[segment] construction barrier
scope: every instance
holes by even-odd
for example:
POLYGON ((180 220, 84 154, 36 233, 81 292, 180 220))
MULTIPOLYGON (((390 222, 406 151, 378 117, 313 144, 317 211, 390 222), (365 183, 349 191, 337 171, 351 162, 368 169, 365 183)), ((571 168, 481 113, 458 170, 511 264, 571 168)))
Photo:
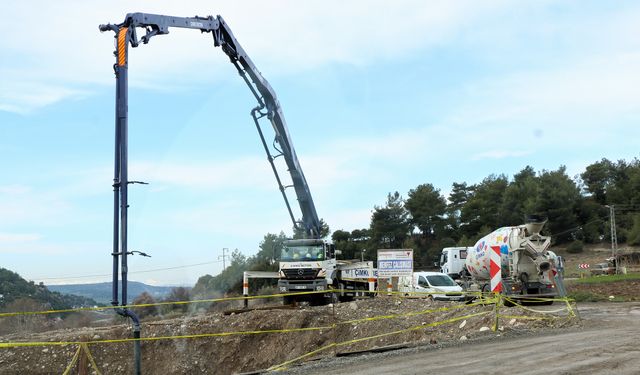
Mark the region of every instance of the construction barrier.
MULTIPOLYGON (((0 348, 39 347, 77 345, 78 349, 63 374, 68 374, 82 356, 85 355, 96 374, 101 374, 88 346, 140 341, 145 342, 168 340, 200 339, 205 338, 245 335, 279 334, 302 332, 335 330, 342 325, 353 325, 368 322, 397 319, 401 322, 406 322, 407 318, 417 316, 449 311, 462 311, 477 306, 493 306, 493 310, 489 310, 464 314, 446 319, 381 333, 372 336, 337 342, 334 335, 334 342, 270 367, 267 371, 276 371, 281 370, 292 364, 330 349, 335 349, 345 347, 349 345, 374 340, 380 338, 439 326, 479 316, 494 315, 495 320, 491 330, 496 331, 499 326, 499 319, 543 320, 547 319, 578 318, 576 311, 572 305, 573 301, 567 298, 544 299, 540 298, 528 298, 527 300, 537 302, 561 302, 565 304, 562 308, 551 310, 539 310, 522 305, 518 300, 497 294, 465 293, 460 294, 472 297, 477 300, 418 311, 369 317, 339 321, 316 327, 236 331, 203 333, 184 335, 174 335, 150 337, 110 339, 83 341, 11 342, 0 342, 0 348), (536 315, 520 315, 501 313, 505 303, 536 315), (566 316, 557 316, 553 314, 567 312, 566 316)), ((293 295, 327 293, 327 291, 316 291, 311 292, 276 294, 265 296, 248 296, 174 302, 163 302, 148 304, 128 305, 127 308, 152 306, 192 304, 267 298, 275 298, 293 295)), ((58 310, 1 313, 0 318, 22 315, 49 314, 81 311, 114 309, 114 306, 58 310)), ((395 297, 404 298, 406 293, 398 292, 391 292, 395 297)), ((370 293, 388 293, 388 292, 374 291, 370 293)), ((410 297, 422 294, 414 292, 410 297)), ((336 293, 344 292, 341 290, 332 290, 336 293)))
MULTIPOLYGON (((332 289, 321 291, 311 291, 265 295, 245 296, 218 298, 183 301, 173 301, 139 304, 135 304, 112 306, 104 306, 86 307, 67 309, 33 311, 11 312, 6 312, 0 313, 0 318, 10 317, 24 315, 38 315, 57 314, 88 311, 101 311, 119 309, 126 309, 146 307, 176 305, 202 304, 234 301, 279 298, 287 296, 298 296, 333 293, 346 293, 353 292, 353 290, 341 289, 332 289)), ((429 293, 423 292, 407 292, 387 291, 387 295, 393 295, 402 297, 415 296, 422 296, 442 294, 451 295, 467 295, 476 298, 482 297, 483 293, 479 292, 449 292, 443 293, 433 292, 429 293)), ((375 290, 371 291, 367 290, 360 290, 359 292, 366 294, 381 294, 382 292, 375 290)))

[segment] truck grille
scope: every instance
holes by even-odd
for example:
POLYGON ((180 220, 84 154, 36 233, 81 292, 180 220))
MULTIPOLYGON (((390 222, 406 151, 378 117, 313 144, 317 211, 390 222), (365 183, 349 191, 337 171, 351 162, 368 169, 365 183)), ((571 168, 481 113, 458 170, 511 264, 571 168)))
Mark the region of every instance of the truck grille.
POLYGON ((303 268, 298 268, 294 269, 282 269, 287 279, 293 280, 298 279, 314 279, 318 276, 319 269, 303 268))

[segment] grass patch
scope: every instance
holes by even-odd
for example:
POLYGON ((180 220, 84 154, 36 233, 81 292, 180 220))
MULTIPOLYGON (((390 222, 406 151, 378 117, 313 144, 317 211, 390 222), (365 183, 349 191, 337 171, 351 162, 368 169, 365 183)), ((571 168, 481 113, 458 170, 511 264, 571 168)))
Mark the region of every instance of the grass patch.
POLYGON ((577 302, 599 302, 608 300, 608 298, 598 294, 586 291, 577 291, 573 292, 569 292, 567 297, 573 299, 577 302))
POLYGON ((575 283, 580 284, 598 284, 614 282, 623 281, 640 280, 640 273, 631 273, 629 274, 610 275, 596 276, 592 276, 585 278, 575 280, 575 283))

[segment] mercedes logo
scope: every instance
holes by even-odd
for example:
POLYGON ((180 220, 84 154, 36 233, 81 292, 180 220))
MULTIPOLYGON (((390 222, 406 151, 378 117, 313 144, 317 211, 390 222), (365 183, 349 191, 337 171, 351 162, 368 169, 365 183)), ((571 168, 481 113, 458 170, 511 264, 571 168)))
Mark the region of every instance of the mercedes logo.
POLYGON ((298 275, 303 275, 304 271, 303 269, 298 269, 298 275))

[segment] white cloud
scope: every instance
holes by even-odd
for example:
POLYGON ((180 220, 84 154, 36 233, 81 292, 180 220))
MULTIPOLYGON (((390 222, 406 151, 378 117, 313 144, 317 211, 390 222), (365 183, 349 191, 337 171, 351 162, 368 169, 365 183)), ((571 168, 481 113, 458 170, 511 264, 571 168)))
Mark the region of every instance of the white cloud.
MULTIPOLYGON (((391 3, 382 0, 341 2, 337 1, 300 2, 291 0, 251 3, 252 12, 246 12, 247 4, 229 1, 212 4, 206 1, 183 3, 160 1, 154 3, 119 0, 106 4, 82 3, 61 0, 54 2, 39 1, 8 4, 4 13, 13 15, 0 25, 0 34, 15 36, 0 39, 0 47, 12 59, 3 59, 0 69, 3 79, 0 110, 25 113, 67 98, 86 94, 88 84, 113 85, 113 33, 99 34, 98 24, 123 22, 126 10, 181 16, 222 14, 240 42, 260 68, 271 75, 304 71, 329 63, 365 64, 380 59, 395 58, 424 47, 441 43, 455 35, 458 30, 498 6, 499 2, 477 6, 472 2, 427 2, 408 0, 391 3), (47 19, 46 32, 24 19, 47 19), (69 14, 79 15, 70 23, 69 14)), ((170 36, 158 36, 130 53, 130 78, 132 86, 162 89, 198 85, 220 79, 232 79, 234 71, 221 51, 215 51, 211 38, 190 30, 173 29, 170 36)))
POLYGON ((32 191, 31 187, 24 185, 12 184, 14 185, 8 185, 0 186, 0 193, 2 194, 15 195, 19 195, 26 194, 32 191))
POLYGON ((7 244, 11 244, 27 242, 32 242, 41 239, 41 237, 39 234, 29 233, 6 233, 0 232, 0 247, 7 244))
MULTIPOLYGON (((79 99, 88 95, 87 91, 59 85, 44 84, 33 82, 14 82, 11 78, 0 81, 0 111, 11 112, 21 114, 26 114, 38 108, 54 104, 63 100, 74 99, 79 99)), ((26 78, 19 78, 12 75, 9 76, 23 80, 26 78)), ((8 73, 3 73, 1 68, 0 73, 6 76, 8 73)), ((27 72, 22 72, 22 74, 27 74, 27 72)))
POLYGON ((140 180, 150 182, 155 188, 170 187, 181 187, 195 189, 230 189, 251 186, 255 188, 272 187, 273 179, 271 170, 263 158, 241 156, 236 159, 203 161, 175 162, 135 161, 130 164, 130 174, 140 180))
POLYGON ((4 194, 0 198, 0 225, 4 226, 5 228, 30 222, 32 226, 47 223, 51 225, 61 225, 62 218, 67 218, 70 211, 70 203, 63 198, 52 194, 34 190, 32 191, 19 191, 12 194, 4 194))
POLYGON ((373 207, 368 208, 356 209, 338 209, 329 211, 325 220, 331 224, 331 230, 335 231, 339 229, 350 231, 356 229, 367 228, 369 225, 372 213, 373 207))
POLYGON ((496 81, 479 83, 472 92, 484 102, 488 98, 495 105, 502 105, 513 113, 526 116, 536 114, 540 115, 573 114, 577 117, 582 116, 586 113, 608 115, 640 110, 640 104, 636 99, 640 93, 640 53, 629 52, 606 56, 594 56, 589 59, 573 62, 561 67, 537 71, 526 71, 517 73, 496 81))
MULTIPOLYGON (((87 257, 91 254, 103 249, 105 254, 108 254, 110 247, 109 243, 71 241, 58 242, 36 234, 12 234, 4 233, 8 240, 3 242, 0 237, 0 253, 19 255, 27 255, 25 254, 48 256, 58 256, 62 255, 66 256, 87 257)), ((37 266, 47 268, 47 263, 38 262, 37 266)))

